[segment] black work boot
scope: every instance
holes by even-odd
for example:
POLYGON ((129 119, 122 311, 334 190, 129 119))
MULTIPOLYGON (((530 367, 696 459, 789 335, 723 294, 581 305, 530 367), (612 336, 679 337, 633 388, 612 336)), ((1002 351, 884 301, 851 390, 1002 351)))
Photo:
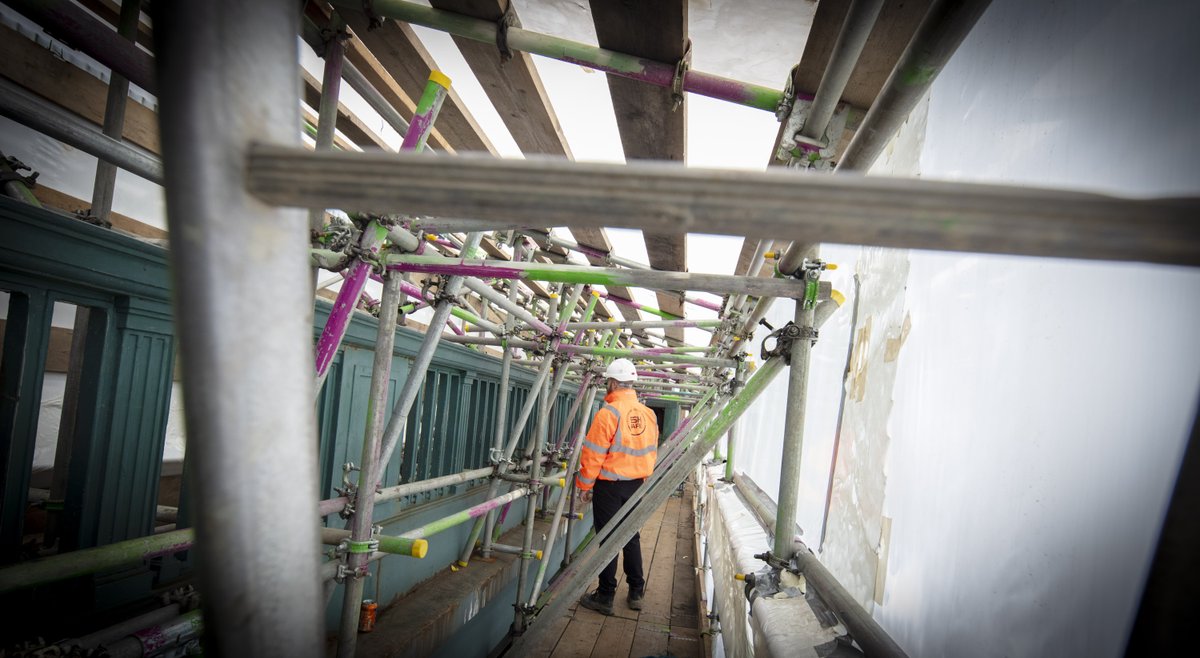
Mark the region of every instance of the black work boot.
POLYGON ((639 611, 641 610, 644 596, 644 588, 631 588, 628 595, 627 602, 630 609, 639 611))
POLYGON ((585 594, 580 600, 580 604, 587 608, 609 616, 614 615, 613 606, 614 594, 603 594, 598 590, 585 594))

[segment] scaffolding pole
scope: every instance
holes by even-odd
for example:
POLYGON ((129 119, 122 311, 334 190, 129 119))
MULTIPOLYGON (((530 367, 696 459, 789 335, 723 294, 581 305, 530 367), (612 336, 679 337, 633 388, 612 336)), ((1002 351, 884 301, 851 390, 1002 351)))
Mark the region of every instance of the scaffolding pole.
POLYGON ((394 340, 397 322, 397 311, 401 294, 401 276, 392 274, 385 280, 379 319, 368 399, 367 418, 360 463, 360 476, 355 498, 354 513, 350 522, 350 536, 346 539, 347 551, 345 558, 347 569, 338 639, 337 656, 344 658, 354 656, 364 583, 366 575, 367 558, 372 551, 373 517, 376 499, 375 484, 368 476, 376 469, 375 462, 379 457, 394 350, 394 340))
MULTIPOLYGON (((802 333, 792 340, 790 347, 790 368, 787 399, 785 411, 781 468, 780 472, 776 528, 789 529, 794 527, 798 503, 801 457, 803 442, 807 387, 811 351, 814 341, 809 338, 813 334, 815 308, 797 301, 794 321, 802 333)), ((783 561, 789 560, 794 552, 792 535, 787 532, 776 532, 772 554, 783 561)))
MULTIPOLYGON (((507 279, 614 286, 626 286, 665 291, 696 290, 725 294, 741 292, 755 296, 798 297, 803 295, 803 288, 791 280, 655 270, 641 270, 547 263, 527 263, 491 260, 472 260, 424 255, 398 254, 385 257, 389 269, 407 272, 444 275, 465 274, 483 279, 507 279)), ((636 303, 604 293, 604 297, 627 305, 636 303)), ((665 312, 638 304, 639 310, 660 314, 665 312)))
MULTIPOLYGON (((106 136, 118 141, 122 140, 130 81, 118 72, 111 70, 106 101, 102 133, 106 136)), ((117 171, 117 166, 105 160, 98 158, 92 198, 92 214, 102 222, 107 221, 112 207, 117 171)), ((124 0, 121 4, 117 30, 118 34, 131 42, 135 40, 140 17, 140 0, 124 0)))
POLYGON ((312 516, 317 503, 317 433, 313 409, 311 295, 303 212, 269 207, 244 191, 245 150, 252 141, 300 147, 296 81, 300 74, 296 55, 299 13, 291 0, 253 2, 219 0, 211 3, 154 3, 157 76, 175 314, 183 372, 192 492, 199 501, 195 509, 199 587, 203 595, 207 650, 216 655, 264 655, 321 656, 324 641, 319 536, 312 516), (262 537, 287 538, 265 549, 262 537))
MULTIPOLYGON (((679 67, 677 62, 659 62, 526 30, 518 26, 508 26, 504 35, 508 48, 583 66, 662 87, 671 88, 675 82, 679 67)), ((371 9, 380 16, 447 32, 458 37, 493 44, 497 43, 499 29, 497 23, 399 0, 374 0, 371 9)), ((680 83, 683 91, 775 113, 783 98, 782 91, 684 68, 680 83)), ((362 3, 352 0, 334 0, 333 4, 361 11, 362 3)), ((798 97, 810 97, 804 93, 797 93, 798 97)))
MULTIPOLYGON (((359 255, 352 262, 349 273, 338 293, 317 346, 316 359, 316 394, 320 394, 331 365, 344 337, 352 316, 369 278, 374 261, 378 260, 381 249, 389 234, 389 227, 381 220, 371 220, 363 231, 358 244, 359 255)), ((402 151, 420 152, 448 93, 449 79, 437 71, 432 71, 412 124, 401 146, 402 151)), ((336 52, 327 55, 325 76, 327 87, 323 88, 322 111, 329 111, 333 116, 328 122, 330 145, 337 111, 337 93, 340 86, 341 42, 334 37, 330 44, 336 52)), ((310 230, 317 231, 323 228, 324 208, 313 208, 310 217, 310 230)))

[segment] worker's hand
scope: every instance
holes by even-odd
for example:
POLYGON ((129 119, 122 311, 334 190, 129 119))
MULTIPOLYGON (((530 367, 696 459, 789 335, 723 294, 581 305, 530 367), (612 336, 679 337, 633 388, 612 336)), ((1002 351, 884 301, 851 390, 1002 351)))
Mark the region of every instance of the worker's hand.
POLYGON ((588 504, 592 501, 593 495, 593 490, 585 490, 579 492, 579 501, 584 504, 588 504))

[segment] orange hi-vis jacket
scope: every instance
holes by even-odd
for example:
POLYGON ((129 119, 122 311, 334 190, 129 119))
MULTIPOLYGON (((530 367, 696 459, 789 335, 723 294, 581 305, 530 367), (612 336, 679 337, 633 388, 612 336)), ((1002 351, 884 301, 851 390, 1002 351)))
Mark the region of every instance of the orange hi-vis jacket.
POLYGON ((592 489, 597 479, 608 480, 633 480, 645 478, 651 475, 656 464, 659 433, 655 412, 639 402, 633 389, 623 388, 606 395, 605 402, 595 415, 581 449, 579 474, 576 479, 578 490, 585 491, 592 489))

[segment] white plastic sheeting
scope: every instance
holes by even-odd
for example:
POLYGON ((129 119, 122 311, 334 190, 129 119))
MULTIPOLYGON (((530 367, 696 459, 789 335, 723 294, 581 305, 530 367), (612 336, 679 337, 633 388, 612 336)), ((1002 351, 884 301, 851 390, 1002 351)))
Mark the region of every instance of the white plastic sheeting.
POLYGON ((702 468, 707 494, 704 498, 707 534, 707 558, 712 587, 710 600, 720 619, 720 644, 714 655, 770 657, 775 656, 818 656, 814 648, 831 642, 846 630, 840 624, 823 629, 803 595, 807 587, 802 577, 784 573, 786 592, 773 597, 758 597, 751 606, 745 594, 745 583, 734 578, 735 574, 759 572, 765 565, 753 555, 770 549, 770 538, 753 512, 740 497, 733 484, 720 481, 724 466, 702 468))
POLYGON ((719 481, 724 469, 720 467, 705 468, 705 482, 710 486, 706 499, 707 557, 713 582, 712 605, 720 618, 721 642, 726 656, 754 656, 753 633, 749 621, 749 604, 744 592, 745 583, 734 578, 735 574, 752 573, 763 567, 763 562, 754 558, 754 554, 767 550, 770 544, 767 534, 750 509, 739 499, 733 484, 719 481))
MULTIPOLYGON (((911 656, 1120 655, 1131 624, 1200 390, 1200 351, 1193 338, 1200 321, 1200 273, 1183 268, 909 251, 903 299, 911 330, 896 362, 892 407, 880 440, 890 441, 882 473, 844 471, 838 478, 883 477, 883 525, 890 520, 891 538, 876 538, 881 597, 874 615, 911 656)), ((1168 63, 1200 61, 1200 44, 1188 32, 1200 19, 1200 5, 1183 2, 995 2, 932 88, 924 143, 897 144, 884 156, 896 159, 915 146, 922 176, 1076 188, 1131 195, 1196 195, 1200 190, 1200 170, 1193 155, 1200 142, 1200 94, 1187 69, 1168 63)), ((811 470, 826 439, 810 419, 806 434, 799 517, 811 544, 829 476, 811 470)), ((765 444, 739 452, 738 463, 772 493, 780 445, 769 430, 755 438, 765 444)), ((826 367, 839 379, 845 362, 814 365, 810 414, 827 416, 826 367)), ((783 400, 764 397, 746 424, 771 428, 783 400)), ((855 550, 848 535, 834 533, 833 518, 821 557, 855 550)), ((868 581, 861 564, 830 564, 842 582, 868 581)))

